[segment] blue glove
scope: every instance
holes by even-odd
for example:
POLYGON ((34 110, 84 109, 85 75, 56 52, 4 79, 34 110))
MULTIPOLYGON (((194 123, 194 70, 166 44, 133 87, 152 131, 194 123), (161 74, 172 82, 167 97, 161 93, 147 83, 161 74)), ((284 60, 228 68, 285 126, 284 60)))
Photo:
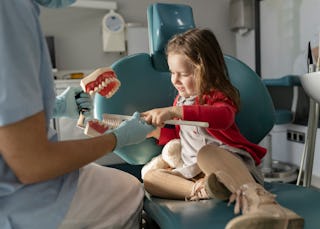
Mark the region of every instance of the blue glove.
POLYGON ((92 104, 92 100, 90 95, 86 93, 81 90, 81 91, 76 97, 76 103, 78 107, 78 110, 82 112, 83 115, 87 117, 91 117, 92 113, 93 106, 92 104))
POLYGON ((53 117, 66 117, 73 118, 75 119, 79 117, 79 112, 81 111, 86 116, 90 116, 93 105, 92 107, 92 100, 90 96, 82 91, 81 87, 68 87, 66 90, 56 97, 55 105, 53 115, 53 117))
POLYGON ((131 119, 127 120, 123 122, 115 129, 110 132, 114 133, 117 139, 117 143, 115 149, 115 150, 127 145, 136 144, 137 144, 143 141, 148 133, 155 129, 155 127, 146 123, 144 120, 140 119, 140 113, 136 112, 135 112, 131 119))

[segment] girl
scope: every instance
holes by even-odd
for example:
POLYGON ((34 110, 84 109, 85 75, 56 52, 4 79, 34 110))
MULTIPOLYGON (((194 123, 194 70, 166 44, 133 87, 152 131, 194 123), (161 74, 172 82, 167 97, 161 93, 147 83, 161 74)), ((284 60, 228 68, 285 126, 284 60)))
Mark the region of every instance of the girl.
POLYGON ((236 200, 235 212, 242 210, 243 215, 229 222, 226 228, 242 228, 262 223, 269 228, 287 228, 284 224, 296 228, 303 228, 303 219, 291 211, 282 207, 275 202, 275 196, 263 189, 263 178, 257 167, 267 150, 250 142, 240 133, 235 121, 235 117, 240 105, 240 98, 238 90, 230 83, 226 66, 221 49, 215 36, 211 31, 204 29, 192 29, 184 33, 174 36, 167 45, 167 55, 169 68, 171 72, 171 80, 178 93, 172 107, 160 108, 147 111, 142 114, 147 122, 159 127, 148 136, 159 140, 159 144, 163 145, 174 139, 180 139, 181 145, 181 156, 183 163, 182 168, 154 169, 147 171, 144 177, 144 187, 152 195, 165 198, 194 200, 214 198, 229 199, 231 203, 236 200), (208 122, 210 127, 206 128, 178 125, 173 129, 163 127, 164 121, 169 119, 178 119, 208 122))

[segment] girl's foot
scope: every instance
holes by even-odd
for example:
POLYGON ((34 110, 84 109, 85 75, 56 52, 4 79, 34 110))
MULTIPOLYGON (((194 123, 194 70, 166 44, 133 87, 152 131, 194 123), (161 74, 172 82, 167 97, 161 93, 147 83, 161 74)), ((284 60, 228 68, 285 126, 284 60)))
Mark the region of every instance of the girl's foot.
POLYGON ((241 228, 252 229, 266 228, 279 229, 302 229, 304 226, 304 219, 292 211, 279 205, 275 200, 275 195, 268 192, 260 185, 256 183, 251 183, 240 186, 242 187, 231 195, 229 204, 235 201, 235 213, 238 214, 241 210, 242 215, 237 217, 233 219, 227 224, 226 229, 237 229, 241 228))

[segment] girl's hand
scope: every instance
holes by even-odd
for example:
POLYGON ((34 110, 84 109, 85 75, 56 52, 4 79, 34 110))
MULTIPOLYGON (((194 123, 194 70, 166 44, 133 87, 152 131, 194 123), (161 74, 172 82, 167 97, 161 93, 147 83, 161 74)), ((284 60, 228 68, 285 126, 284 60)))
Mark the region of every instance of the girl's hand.
POLYGON ((147 111, 142 113, 141 115, 145 120, 146 122, 155 126, 160 126, 160 127, 164 126, 164 122, 167 120, 173 119, 176 118, 182 118, 182 111, 181 107, 174 106, 172 107, 158 108, 147 111))

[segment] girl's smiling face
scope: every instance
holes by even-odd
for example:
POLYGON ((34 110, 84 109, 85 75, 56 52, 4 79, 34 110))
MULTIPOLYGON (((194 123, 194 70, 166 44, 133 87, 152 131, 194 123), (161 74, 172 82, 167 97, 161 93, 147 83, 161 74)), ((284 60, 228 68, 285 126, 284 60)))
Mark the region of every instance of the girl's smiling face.
POLYGON ((172 53, 171 55, 169 52, 168 57, 168 63, 171 74, 171 81, 173 85, 177 90, 180 96, 182 96, 186 98, 197 95, 196 89, 196 85, 194 72, 194 68, 190 61, 182 54, 172 53))

